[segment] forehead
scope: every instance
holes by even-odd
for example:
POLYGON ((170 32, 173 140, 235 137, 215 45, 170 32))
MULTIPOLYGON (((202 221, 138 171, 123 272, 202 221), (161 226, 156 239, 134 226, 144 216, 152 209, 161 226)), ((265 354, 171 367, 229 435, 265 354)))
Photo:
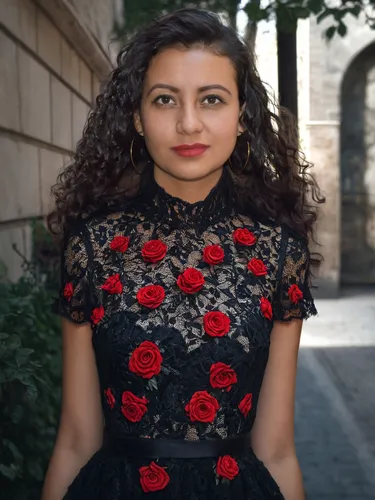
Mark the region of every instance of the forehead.
POLYGON ((145 83, 146 88, 156 83, 167 83, 179 88, 190 87, 199 87, 215 83, 219 83, 226 86, 236 87, 236 73, 231 61, 227 56, 217 55, 212 49, 206 48, 168 48, 156 55, 151 61, 146 74, 145 83))

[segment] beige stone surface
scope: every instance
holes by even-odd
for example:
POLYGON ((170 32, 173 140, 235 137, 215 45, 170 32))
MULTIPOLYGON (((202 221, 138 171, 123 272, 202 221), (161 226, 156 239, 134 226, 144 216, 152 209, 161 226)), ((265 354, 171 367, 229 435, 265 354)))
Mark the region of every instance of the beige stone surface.
POLYGON ((40 167, 41 189, 42 212, 45 216, 53 207, 53 200, 51 196, 51 187, 56 183, 58 174, 62 170, 64 163, 64 156, 54 151, 45 149, 40 149, 40 167))
POLYGON ((84 126, 86 122, 89 110, 89 106, 80 98, 73 94, 72 98, 73 100, 73 107, 72 105, 73 113, 73 135, 72 139, 73 141, 72 145, 72 149, 75 150, 77 142, 81 139, 83 131, 84 126))
POLYGON ((0 0, 0 22, 4 24, 9 30, 17 36, 19 36, 20 27, 19 24, 19 19, 18 0, 0 0))
POLYGON ((6 273, 7 278, 13 281, 17 280, 22 274, 22 264, 23 260, 12 247, 16 245, 17 249, 25 258, 29 258, 30 254, 26 241, 30 234, 29 223, 27 222, 20 222, 2 226, 0 224, 0 261, 6 266, 7 274, 6 273))
POLYGON ((41 10, 38 10, 37 15, 37 48, 39 56, 55 71, 60 75, 61 69, 61 35, 57 29, 41 10))
POLYGON ((72 102, 71 91, 60 81, 51 75, 52 108, 52 143, 68 150, 71 150, 72 140, 72 102))
POLYGON ((18 67, 20 78, 20 97, 21 119, 21 128, 23 132, 33 137, 49 142, 51 139, 51 121, 50 98, 50 76, 47 70, 32 57, 19 47, 18 62, 18 67))
POLYGON ((0 32, 0 111, 0 125, 8 129, 16 130, 18 131, 20 127, 19 112, 19 94, 18 89, 19 85, 18 70, 17 66, 15 62, 17 58, 17 49, 15 43, 7 37, 7 35, 2 32, 0 32))
POLYGON ((0 204, 0 222, 36 216, 40 214, 39 177, 38 150, 35 146, 0 135, 0 149, 1 153, 0 166, 1 189, 0 204))
POLYGON ((88 66, 84 62, 81 58, 79 66, 79 89, 80 93, 87 101, 91 102, 92 98, 92 73, 88 66))
POLYGON ((61 47, 62 51, 62 62, 61 75, 63 79, 75 89, 79 91, 80 78, 79 71, 79 63, 80 59, 74 50, 68 42, 68 41, 62 38, 62 43, 61 47))
POLYGON ((35 3, 31 0, 13 0, 18 3, 19 13, 19 32, 21 40, 31 49, 36 52, 37 48, 37 28, 36 30, 37 22, 36 23, 37 15, 37 9, 35 3))
POLYGON ((95 102, 96 98, 99 94, 101 90, 101 83, 98 78, 95 77, 95 75, 93 75, 93 102, 95 102))

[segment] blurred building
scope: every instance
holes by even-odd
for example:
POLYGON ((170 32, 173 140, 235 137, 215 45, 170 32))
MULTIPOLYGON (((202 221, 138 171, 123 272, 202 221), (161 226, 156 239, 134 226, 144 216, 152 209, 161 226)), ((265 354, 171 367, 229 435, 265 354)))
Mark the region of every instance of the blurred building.
MULTIPOLYGON (((320 272, 319 283, 319 294, 323 296, 336 296, 341 285, 354 285, 375 284, 375 32, 366 26, 363 17, 357 20, 350 16, 345 19, 349 31, 344 38, 336 37, 329 43, 324 39, 324 32, 330 25, 329 21, 319 24, 314 19, 299 22, 298 34, 299 121, 302 145, 308 159, 314 163, 313 172, 327 199, 318 227, 318 238, 325 261, 320 272)), ((277 92, 277 68, 276 35, 273 23, 259 25, 257 40, 258 64, 262 78, 277 92)))
POLYGON ((21 259, 12 248, 12 243, 16 244, 23 255, 30 257, 30 219, 46 214, 50 207, 50 186, 55 183, 57 174, 80 138, 89 108, 99 90, 100 80, 108 74, 117 47, 109 41, 115 18, 121 16, 121 0, 0 0, 0 259, 6 264, 10 279, 16 279, 21 273, 21 259))
MULTIPOLYGON (((7 264, 10 278, 15 279, 20 275, 20 259, 11 248, 14 242, 27 257, 30 253, 30 218, 47 214, 50 205, 49 191, 58 172, 79 139, 89 108, 98 92, 100 79, 108 74, 117 48, 110 40, 114 20, 122 15, 122 0, 0 0, 0 259, 7 264)), ((363 19, 348 18, 348 34, 343 38, 336 37, 328 44, 324 39, 323 33, 329 23, 317 25, 314 20, 301 21, 298 32, 299 104, 301 141, 308 158, 315 164, 314 172, 327 198, 319 225, 318 237, 325 260, 320 276, 320 295, 335 296, 341 284, 375 284, 375 32, 366 27, 363 19)), ((277 92, 277 68, 275 31, 272 23, 259 25, 257 42, 258 64, 262 78, 277 92)))

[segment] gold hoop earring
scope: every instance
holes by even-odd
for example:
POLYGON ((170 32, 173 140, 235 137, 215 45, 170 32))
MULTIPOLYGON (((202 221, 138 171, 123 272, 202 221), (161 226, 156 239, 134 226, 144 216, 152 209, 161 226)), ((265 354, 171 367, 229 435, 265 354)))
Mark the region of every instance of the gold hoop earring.
MULTIPOLYGON (((243 166, 236 172, 242 172, 246 167, 248 163, 250 156, 251 149, 250 148, 250 144, 248 140, 247 143, 247 157, 245 162, 243 166)), ((233 168, 232 163, 230 158, 229 156, 228 161, 229 165, 232 171, 233 171, 233 168)))
POLYGON ((131 142, 130 149, 130 157, 131 163, 133 167, 133 168, 138 175, 142 175, 142 172, 139 172, 136 167, 134 162, 133 155, 133 149, 134 141, 135 139, 133 138, 131 142))

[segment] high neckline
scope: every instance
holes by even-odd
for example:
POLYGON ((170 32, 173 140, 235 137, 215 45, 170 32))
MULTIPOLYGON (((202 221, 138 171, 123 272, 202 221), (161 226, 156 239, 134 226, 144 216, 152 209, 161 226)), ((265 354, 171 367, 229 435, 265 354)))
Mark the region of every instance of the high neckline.
POLYGON ((205 227, 227 216, 231 212, 232 206, 232 188, 233 182, 228 170, 224 167, 221 177, 217 183, 203 200, 192 203, 170 194, 156 182, 152 174, 144 190, 144 196, 148 198, 148 204, 155 216, 176 227, 182 227, 191 225, 205 227))

